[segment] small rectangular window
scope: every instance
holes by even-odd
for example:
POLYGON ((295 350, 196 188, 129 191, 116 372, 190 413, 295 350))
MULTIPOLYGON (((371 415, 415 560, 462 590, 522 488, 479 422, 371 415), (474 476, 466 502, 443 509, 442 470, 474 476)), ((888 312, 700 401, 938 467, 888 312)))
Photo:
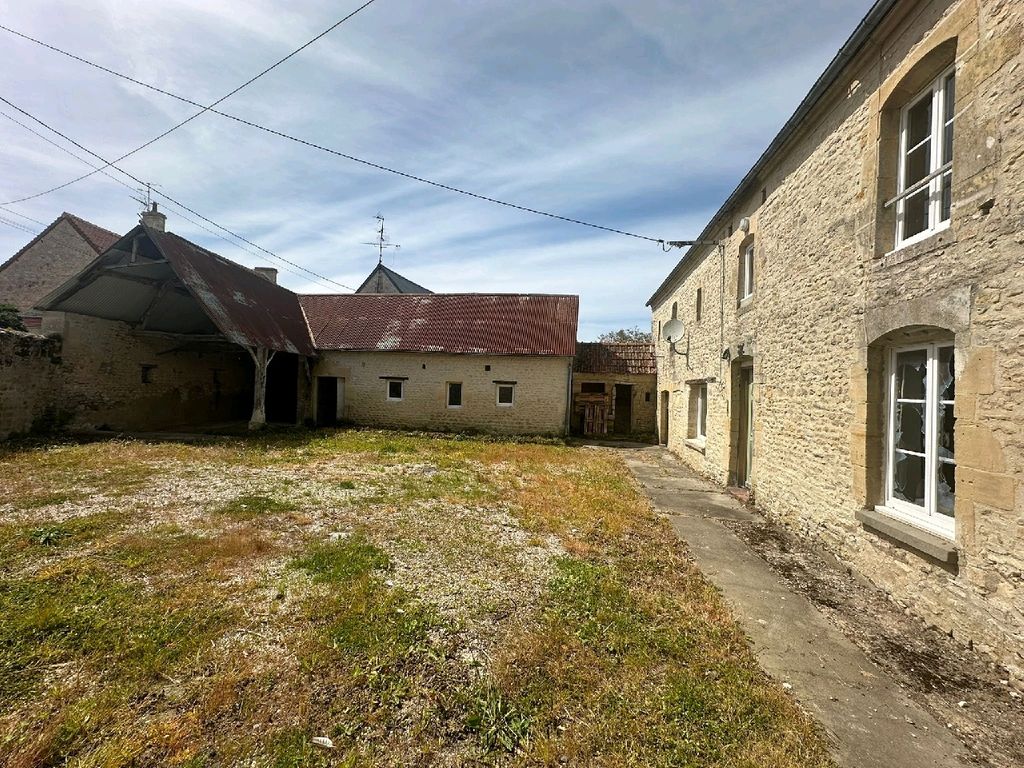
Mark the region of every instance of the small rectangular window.
POLYGON ((586 394, 604 394, 606 390, 606 386, 604 382, 581 382, 581 393, 586 394))
POLYGON ((515 385, 510 383, 503 384, 499 383, 497 386, 497 406, 508 407, 514 405, 514 399, 515 385))
POLYGON ((696 291, 695 309, 696 319, 698 321, 700 321, 702 313, 702 288, 698 287, 696 291))
POLYGON ((141 383, 145 384, 152 383, 153 379, 153 372, 157 365, 149 364, 142 364, 140 372, 141 383))
POLYGON ((387 380, 387 399, 390 401, 401 401, 404 397, 404 381, 400 380, 387 380))
POLYGON ((462 407, 462 382, 449 382, 447 386, 447 408, 458 408, 462 407))

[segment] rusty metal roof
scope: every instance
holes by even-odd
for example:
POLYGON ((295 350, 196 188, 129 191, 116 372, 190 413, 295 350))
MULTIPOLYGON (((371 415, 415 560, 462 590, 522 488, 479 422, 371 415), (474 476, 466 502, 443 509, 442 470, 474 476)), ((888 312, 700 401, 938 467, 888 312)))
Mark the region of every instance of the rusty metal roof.
POLYGON ((309 356, 314 354, 313 345, 297 295, 257 274, 253 271, 174 234, 158 231, 144 225, 140 225, 171 265, 175 272, 218 329, 231 341, 246 346, 264 346, 271 350, 284 351, 309 356))
POLYGON ((578 314, 578 296, 568 295, 514 294, 358 294, 354 295, 305 295, 299 296, 317 347, 323 350, 440 352, 467 354, 573 356, 578 314))
POLYGON ((577 344, 573 371, 581 373, 642 374, 657 374, 654 344, 649 343, 624 343, 582 342, 577 344))
POLYGON ((88 267, 38 303, 41 309, 64 311, 126 322, 148 330, 192 336, 209 336, 218 332, 233 343, 310 356, 316 354, 297 295, 244 267, 183 238, 140 224, 122 237, 88 267))

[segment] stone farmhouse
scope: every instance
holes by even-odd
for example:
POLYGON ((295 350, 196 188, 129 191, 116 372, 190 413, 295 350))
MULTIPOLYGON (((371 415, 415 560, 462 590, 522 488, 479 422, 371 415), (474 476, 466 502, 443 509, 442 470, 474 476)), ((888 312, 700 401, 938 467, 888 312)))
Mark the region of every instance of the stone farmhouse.
POLYGON ((24 276, 59 265, 60 281, 38 275, 20 292, 0 293, 0 303, 14 298, 41 317, 41 335, 0 331, 0 437, 52 426, 139 431, 192 428, 249 420, 251 425, 340 422, 485 432, 563 434, 567 430, 578 307, 577 296, 486 294, 432 294, 379 264, 375 272, 389 281, 384 293, 337 296, 300 296, 276 284, 276 269, 243 267, 165 230, 166 217, 153 206, 133 230, 86 254, 83 234, 100 230, 66 213, 13 261, 24 276), (72 243, 65 261, 61 261, 63 243, 72 243))
POLYGON ((774 140, 649 300, 657 342, 659 437, 692 468, 724 484, 746 488, 762 509, 813 535, 927 621, 990 652, 1019 674, 1024 670, 1024 216, 1024 131, 1024 3, 980 0, 878 0, 774 140))
POLYGON ((615 343, 593 342, 577 344, 573 380, 572 433, 585 436, 626 435, 637 437, 654 436, 656 429, 656 413, 657 369, 654 345, 647 343, 615 343))

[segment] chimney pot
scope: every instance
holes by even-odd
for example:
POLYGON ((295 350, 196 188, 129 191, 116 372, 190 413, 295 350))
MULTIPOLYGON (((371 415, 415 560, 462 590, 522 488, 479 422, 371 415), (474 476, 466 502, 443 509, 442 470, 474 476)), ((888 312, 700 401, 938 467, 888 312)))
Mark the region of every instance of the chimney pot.
POLYGON ((157 203, 153 202, 150 209, 142 213, 140 217, 143 224, 152 229, 157 230, 162 232, 166 231, 166 215, 158 211, 157 203))
POLYGON ((255 272, 262 277, 272 283, 277 284, 278 269, 271 267, 253 267, 255 272))

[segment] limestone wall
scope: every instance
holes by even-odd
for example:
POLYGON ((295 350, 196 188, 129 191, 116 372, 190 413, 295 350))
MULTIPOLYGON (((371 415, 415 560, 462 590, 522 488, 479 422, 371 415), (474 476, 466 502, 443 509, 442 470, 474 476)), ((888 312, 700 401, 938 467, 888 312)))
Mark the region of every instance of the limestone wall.
POLYGON ((725 249, 705 248, 653 309, 653 331, 672 317, 672 303, 691 334, 688 359, 658 342, 659 406, 667 392, 668 443, 689 465, 722 483, 734 481, 737 464, 737 360, 753 363, 754 445, 750 484, 758 506, 815 535, 923 618, 989 650, 1020 675, 1024 669, 1024 270, 1024 176, 1018 171, 1024 154, 1024 54, 1024 3, 934 0, 900 5, 738 207, 716 225, 725 249), (856 510, 881 504, 885 457, 885 349, 900 339, 938 330, 952 337, 956 351, 956 567, 952 570, 862 528, 855 519, 856 510), (955 61, 957 76, 951 227, 911 246, 895 249, 892 216, 882 204, 892 194, 894 146, 899 107, 945 64, 955 61), (686 443, 690 385, 708 381, 708 436, 703 448, 686 443), (754 299, 740 304, 737 291, 740 256, 751 241, 755 247, 756 273, 754 299), (696 288, 702 289, 703 317, 695 319, 696 288), (739 230, 742 217, 750 218, 749 234, 739 230))
MULTIPOLYGON (((575 372, 573 380, 573 398, 580 394, 583 382, 597 382, 605 384, 607 401, 610 405, 614 399, 615 384, 631 385, 632 389, 630 433, 638 435, 653 435, 656 430, 657 387, 656 374, 620 374, 575 372)), ((574 424, 578 423, 580 416, 580 404, 574 404, 574 424)), ((611 433, 613 425, 611 418, 608 426, 611 433)))
MULTIPOLYGON (((568 387, 571 357, 530 357, 388 352, 323 352, 312 375, 344 378, 342 399, 343 419, 358 424, 450 431, 468 430, 510 434, 561 434, 565 431, 568 387), (497 405, 497 381, 515 381, 515 398, 512 407, 497 405), (447 382, 462 382, 462 407, 447 407, 447 382), (403 400, 388 400, 386 376, 404 379, 403 400)), ((317 411, 314 394, 313 415, 317 411)))
POLYGON ((60 384, 61 345, 59 340, 21 332, 0 330, 0 441, 14 435, 47 430, 58 425, 60 418, 57 408, 60 384))
POLYGON ((71 415, 70 428, 106 428, 118 430, 144 430, 184 427, 247 419, 251 415, 252 365, 245 351, 235 345, 191 342, 156 334, 137 334, 124 323, 71 314, 47 313, 43 327, 49 332, 60 333, 63 339, 62 394, 61 404, 71 415))
POLYGON ((96 252, 70 223, 65 218, 58 222, 55 227, 35 243, 16 260, 0 268, 0 303, 12 304, 24 313, 29 312, 36 303, 83 269, 96 258, 96 252))

